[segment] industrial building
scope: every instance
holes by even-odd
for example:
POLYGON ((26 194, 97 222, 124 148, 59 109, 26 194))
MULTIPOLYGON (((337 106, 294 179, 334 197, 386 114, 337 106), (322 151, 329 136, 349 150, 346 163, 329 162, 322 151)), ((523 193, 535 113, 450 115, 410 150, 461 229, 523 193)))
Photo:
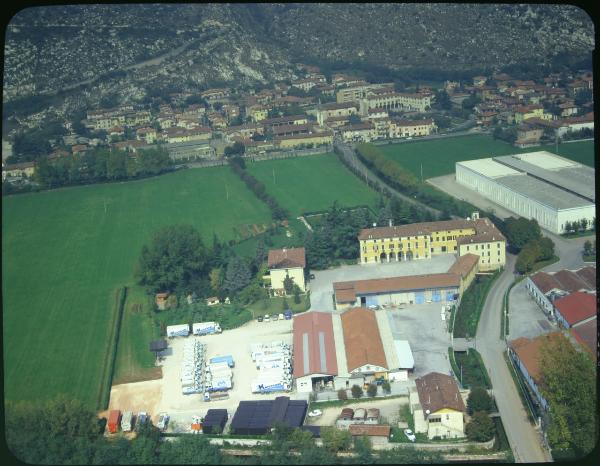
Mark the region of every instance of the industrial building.
POLYGON ((273 400, 247 401, 240 401, 239 405, 233 417, 231 425, 232 433, 239 435, 262 435, 268 433, 272 427, 278 423, 283 423, 293 428, 298 428, 303 424, 308 406, 308 403, 304 400, 290 400, 290 397, 281 396, 273 400))
POLYGON ((394 341, 387 314, 359 307, 348 310, 341 314, 335 314, 312 311, 294 317, 293 330, 294 352, 294 363, 293 372, 297 390, 304 393, 322 389, 348 389, 353 385, 363 386, 378 380, 407 379, 408 373, 414 369, 414 360, 408 341, 394 341))
POLYGON ((567 222, 578 221, 585 218, 591 224, 595 216, 595 169, 545 151, 527 153, 456 162, 456 181, 461 184, 475 191, 503 207, 523 217, 536 220, 541 227, 558 234, 563 233, 567 222))
POLYGON ((361 263, 370 263, 429 259, 436 254, 454 254, 458 257, 471 253, 480 256, 479 267, 481 271, 495 270, 504 266, 506 258, 505 253, 506 239, 489 219, 481 218, 476 211, 471 218, 443 221, 427 222, 396 226, 379 227, 364 229, 358 235, 361 263))
POLYGON ((455 262, 446 273, 442 273, 360 280, 333 283, 333 287, 336 309, 342 309, 355 306, 400 305, 407 304, 422 304, 432 302, 446 303, 455 301, 458 294, 462 294, 468 287, 479 270, 480 257, 472 253, 466 253, 455 262))

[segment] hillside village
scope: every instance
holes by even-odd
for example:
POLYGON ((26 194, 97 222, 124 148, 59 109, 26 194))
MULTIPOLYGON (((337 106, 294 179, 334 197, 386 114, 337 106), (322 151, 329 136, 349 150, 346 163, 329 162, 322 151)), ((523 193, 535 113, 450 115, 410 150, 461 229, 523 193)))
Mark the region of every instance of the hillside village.
MULTIPOLYGON (((420 138, 475 126, 521 148, 592 136, 594 125, 592 101, 593 75, 589 70, 574 74, 550 74, 539 82, 519 79, 505 73, 473 77, 472 82, 445 82, 441 90, 422 84, 410 89, 398 90, 394 83, 369 83, 360 77, 333 73, 328 81, 318 67, 298 64, 296 79, 256 91, 244 91, 232 88, 213 88, 193 93, 176 93, 156 99, 149 107, 126 105, 111 108, 88 109, 82 121, 58 121, 64 129, 48 142, 49 153, 39 155, 53 161, 66 157, 76 157, 92 149, 104 147, 128 152, 131 157, 146 149, 165 148, 174 164, 202 161, 215 161, 230 155, 261 156, 302 149, 328 150, 336 137, 349 143, 420 138)), ((39 158, 31 153, 12 153, 9 143, 3 145, 3 179, 16 184, 32 176, 39 158)))

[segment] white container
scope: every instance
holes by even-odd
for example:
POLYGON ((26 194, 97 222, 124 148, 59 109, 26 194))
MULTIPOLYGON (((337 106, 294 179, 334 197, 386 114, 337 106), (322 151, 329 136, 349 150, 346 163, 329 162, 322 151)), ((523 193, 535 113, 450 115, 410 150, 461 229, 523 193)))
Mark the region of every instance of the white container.
POLYGON ((132 430, 132 421, 133 413, 130 411, 125 411, 122 416, 121 421, 121 428, 123 432, 128 432, 132 430))
POLYGON ((180 324, 182 325, 177 325, 167 326, 166 330, 168 338, 169 337, 184 336, 188 336, 190 332, 189 325, 187 324, 180 324))

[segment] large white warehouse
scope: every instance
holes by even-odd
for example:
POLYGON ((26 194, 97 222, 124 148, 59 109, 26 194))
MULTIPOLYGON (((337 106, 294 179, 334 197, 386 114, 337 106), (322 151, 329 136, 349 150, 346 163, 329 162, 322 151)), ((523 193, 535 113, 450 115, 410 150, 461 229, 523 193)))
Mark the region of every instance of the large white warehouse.
POLYGON ((558 234, 563 233, 566 221, 571 222, 585 218, 590 224, 595 217, 595 169, 545 151, 534 152, 466 161, 456 162, 456 182, 474 190, 494 202, 523 217, 536 219, 541 227, 558 234))

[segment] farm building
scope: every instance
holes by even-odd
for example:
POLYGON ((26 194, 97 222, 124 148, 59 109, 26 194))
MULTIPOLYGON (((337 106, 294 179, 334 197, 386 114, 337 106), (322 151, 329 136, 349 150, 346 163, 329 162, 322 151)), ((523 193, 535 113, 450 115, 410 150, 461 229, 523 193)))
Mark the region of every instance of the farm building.
POLYGON ((306 265, 305 252, 305 248, 295 248, 285 249, 269 250, 268 257, 268 267, 270 271, 271 288, 277 292, 283 292, 284 288, 284 281, 288 275, 302 291, 305 291, 305 284, 304 269, 306 265))
POLYGON ((555 315, 556 319, 563 327, 568 328, 574 327, 587 322, 596 318, 597 308, 596 296, 592 294, 577 291, 573 293, 558 299, 554 301, 555 315))
POLYGON ((423 304, 427 302, 453 302, 456 298, 456 294, 462 294, 473 280, 481 265, 479 255, 468 252, 458 258, 446 273, 429 274, 339 282, 333 283, 333 288, 336 306, 339 309, 357 306, 365 306, 411 304, 423 304))
POLYGON ((391 427, 387 425, 354 424, 349 426, 348 430, 353 437, 360 437, 364 436, 369 438, 373 445, 382 444, 387 444, 390 436, 391 431, 391 427))
POLYGON ((591 168, 545 151, 456 162, 456 182, 476 191, 492 201, 523 217, 536 220, 541 227, 558 234, 565 232, 565 222, 579 221, 584 218, 591 223, 595 215, 595 170, 591 168))
POLYGON ((591 266, 587 266, 574 271, 568 270, 562 270, 552 273, 538 272, 526 279, 526 288, 532 297, 549 317, 554 318, 555 311, 553 302, 557 299, 577 291, 592 293, 596 293, 596 268, 591 266))
POLYGON ((326 388, 338 390, 347 389, 356 384, 360 386, 384 379, 406 379, 408 371, 413 369, 414 361, 410 347, 407 342, 396 342, 393 338, 389 322, 385 314, 362 308, 354 308, 339 314, 325 313, 312 311, 294 317, 293 333, 294 349, 293 375, 299 392, 309 392, 326 388))
POLYGON ((299 427, 303 424, 307 409, 308 403, 304 400, 290 400, 290 397, 281 396, 273 400, 249 401, 240 401, 239 405, 232 419, 231 428, 232 432, 238 435, 262 435, 268 433, 273 426, 279 422, 284 423, 293 428, 299 427))
POLYGON ((457 384, 454 378, 442 373, 433 372, 416 379, 416 392, 410 392, 410 408, 415 420, 415 432, 427 433, 429 440, 435 437, 448 438, 460 438, 465 436, 464 429, 464 416, 466 409, 457 384))
POLYGON ((479 268, 483 271, 497 269, 505 265, 505 253, 506 239, 488 218, 480 218, 476 211, 472 218, 419 223, 398 226, 376 227, 361 230, 358 236, 360 247, 360 253, 361 263, 370 263, 429 259, 436 254, 454 254, 458 257, 468 254, 474 254, 480 257, 479 268))

